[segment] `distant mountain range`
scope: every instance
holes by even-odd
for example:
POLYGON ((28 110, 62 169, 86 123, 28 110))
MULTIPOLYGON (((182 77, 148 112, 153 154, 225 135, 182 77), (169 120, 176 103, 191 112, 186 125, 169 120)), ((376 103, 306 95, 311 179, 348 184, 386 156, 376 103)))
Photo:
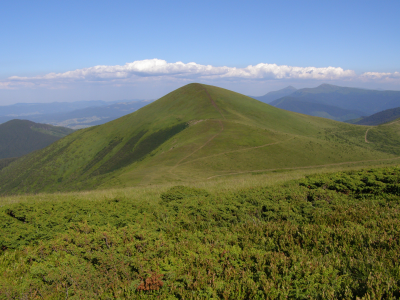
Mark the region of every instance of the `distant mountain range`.
POLYGON ((398 107, 400 106, 400 91, 383 91, 344 87, 326 84, 323 84, 315 88, 307 88, 298 90, 291 94, 290 96, 298 98, 306 101, 323 104, 332 105, 349 110, 356 110, 364 112, 367 116, 386 109, 398 107))
POLYGON ((0 125, 0 159, 16 157, 22 156, 36 150, 44 148, 63 137, 73 132, 74 130, 68 128, 51 126, 53 125, 35 123, 27 120, 19 120, 12 120, 0 125))
POLYGON ((359 111, 353 110, 349 110, 334 106, 318 103, 307 101, 299 100, 298 98, 290 96, 286 96, 288 97, 283 97, 270 103, 270 105, 283 109, 304 114, 315 116, 322 117, 339 121, 344 121, 357 118, 363 115, 364 113, 359 111))
POLYGON ((296 91, 297 91, 297 89, 291 86, 289 86, 285 88, 277 91, 273 91, 266 94, 264 96, 254 97, 253 98, 268 104, 280 98, 290 95, 296 91))
POLYGON ((71 111, 81 109, 88 107, 99 106, 111 104, 112 103, 104 101, 98 100, 91 101, 85 101, 63 102, 41 103, 18 103, 11 105, 4 106, 0 106, 0 116, 8 116, 16 118, 18 117, 35 115, 42 114, 49 114, 63 112, 71 111))
POLYGON ((271 92, 263 96, 253 98, 283 109, 310 115, 323 117, 341 121, 363 117, 391 108, 400 107, 400 91, 392 91, 372 90, 356 88, 344 87, 326 84, 323 84, 315 88, 306 88, 297 90, 290 86, 284 89, 275 92, 271 92), (271 101, 269 100, 286 93, 287 94, 271 101), (291 90, 295 90, 292 93, 288 94, 291 90))
POLYGON ((29 120, 34 122, 51 124, 57 126, 62 126, 74 129, 78 129, 105 123, 137 110, 153 101, 151 100, 133 100, 129 101, 117 101, 113 102, 97 101, 83 101, 67 103, 33 103, 35 104, 24 103, 0 107, 0 124, 16 118, 21 119, 29 120))

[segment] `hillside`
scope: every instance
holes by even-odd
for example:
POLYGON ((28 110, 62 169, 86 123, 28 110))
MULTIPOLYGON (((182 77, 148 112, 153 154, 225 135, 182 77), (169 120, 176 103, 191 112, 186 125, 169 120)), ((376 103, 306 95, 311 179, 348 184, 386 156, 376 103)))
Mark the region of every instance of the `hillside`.
POLYGON ((400 155, 398 129, 395 124, 370 131, 367 143, 364 137, 368 128, 282 110, 237 93, 217 87, 199 84, 190 84, 172 92, 135 112, 103 125, 80 130, 60 140, 48 147, 19 159, 0 171, 1 194, 47 191, 61 191, 154 184, 169 182, 183 182, 203 180, 212 180, 217 177, 290 168, 300 168, 368 161, 379 161, 396 158, 400 155))
POLYGON ((270 103, 273 101, 278 99, 289 95, 296 91, 297 91, 297 89, 291 86, 289 86, 285 88, 277 91, 272 91, 262 96, 255 97, 251 97, 265 103, 270 103))
POLYGON ((323 84, 315 88, 308 88, 300 89, 290 94, 291 97, 295 97, 305 101, 328 105, 333 105, 344 109, 361 111, 365 116, 370 115, 383 110, 391 108, 400 107, 400 91, 389 91, 373 90, 336 86, 327 84, 323 84))
POLYGON ((23 156, 33 151, 44 148, 63 137, 73 132, 73 130, 68 128, 51 126, 51 125, 35 123, 27 120, 21 120, 15 119, 2 124, 0 124, 0 159, 23 156))
POLYGON ((306 99, 300 98, 303 100, 299 100, 298 98, 287 96, 274 101, 269 104, 271 105, 283 109, 308 115, 322 117, 330 119, 339 121, 343 121, 351 119, 359 118, 363 113, 359 111, 342 109, 342 108, 331 105, 322 104, 309 101, 306 99))
POLYGON ((379 112, 370 116, 364 118, 355 123, 355 124, 364 125, 378 125, 396 120, 398 118, 400 118, 400 107, 396 107, 398 108, 389 109, 379 112))

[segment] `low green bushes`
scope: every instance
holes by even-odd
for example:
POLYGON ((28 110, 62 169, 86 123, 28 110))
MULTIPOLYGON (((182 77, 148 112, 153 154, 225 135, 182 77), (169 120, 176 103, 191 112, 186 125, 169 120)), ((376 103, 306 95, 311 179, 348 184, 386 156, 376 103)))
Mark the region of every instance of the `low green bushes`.
POLYGON ((34 203, 10 205, 1 208, 0 299, 35 298, 107 299, 111 298, 148 299, 337 299, 394 299, 400 297, 400 207, 398 189, 400 169, 396 168, 379 169, 310 176, 302 180, 275 187, 246 189, 238 192, 211 194, 204 190, 181 186, 174 187, 162 194, 159 203, 150 204, 140 200, 123 198, 81 202, 75 201, 34 203))

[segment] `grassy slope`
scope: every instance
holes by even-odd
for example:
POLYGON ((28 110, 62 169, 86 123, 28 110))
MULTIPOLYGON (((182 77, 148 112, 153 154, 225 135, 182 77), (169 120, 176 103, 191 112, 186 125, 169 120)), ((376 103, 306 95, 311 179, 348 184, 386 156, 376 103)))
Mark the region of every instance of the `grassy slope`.
POLYGON ((61 138, 73 132, 73 130, 67 128, 51 126, 51 125, 35 123, 27 120, 19 120, 15 119, 0 125, 0 159, 5 158, 17 157, 22 156, 36 150, 41 149, 47 146, 61 138))
MULTIPOLYGON (((1 193, 6 193, 90 189, 100 187, 143 185, 170 182, 205 180, 210 177, 283 168, 297 168, 356 161, 387 159, 394 158, 399 154, 397 146, 382 148, 379 135, 373 143, 365 143, 364 136, 367 128, 299 114, 278 109, 237 93, 216 87, 197 84, 190 84, 167 95, 143 108, 138 111, 103 125, 77 131, 47 148, 25 157, 7 167, 0 172, 1 193)), ((395 129, 384 127, 381 131, 385 133, 390 129, 395 141, 400 140, 395 129)))

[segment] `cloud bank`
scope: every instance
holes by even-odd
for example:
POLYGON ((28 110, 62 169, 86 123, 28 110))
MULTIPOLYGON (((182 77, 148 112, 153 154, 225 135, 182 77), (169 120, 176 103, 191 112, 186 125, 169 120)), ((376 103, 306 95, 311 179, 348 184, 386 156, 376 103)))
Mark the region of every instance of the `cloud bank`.
POLYGON ((66 88, 72 83, 92 83, 105 84, 110 83, 116 86, 138 83, 144 80, 188 80, 225 81, 240 80, 244 81, 275 80, 309 80, 329 82, 330 81, 353 81, 396 82, 400 83, 400 72, 386 73, 368 72, 358 75, 352 70, 345 70, 339 67, 325 67, 321 68, 313 67, 301 67, 261 63, 254 65, 250 65, 244 68, 228 67, 226 66, 218 67, 210 65, 202 65, 194 62, 186 63, 180 62, 170 63, 164 60, 156 59, 147 59, 119 65, 111 66, 102 65, 70 71, 62 73, 50 73, 43 76, 28 77, 12 76, 5 80, 0 81, 0 89, 36 88, 41 87, 53 89, 66 88))

